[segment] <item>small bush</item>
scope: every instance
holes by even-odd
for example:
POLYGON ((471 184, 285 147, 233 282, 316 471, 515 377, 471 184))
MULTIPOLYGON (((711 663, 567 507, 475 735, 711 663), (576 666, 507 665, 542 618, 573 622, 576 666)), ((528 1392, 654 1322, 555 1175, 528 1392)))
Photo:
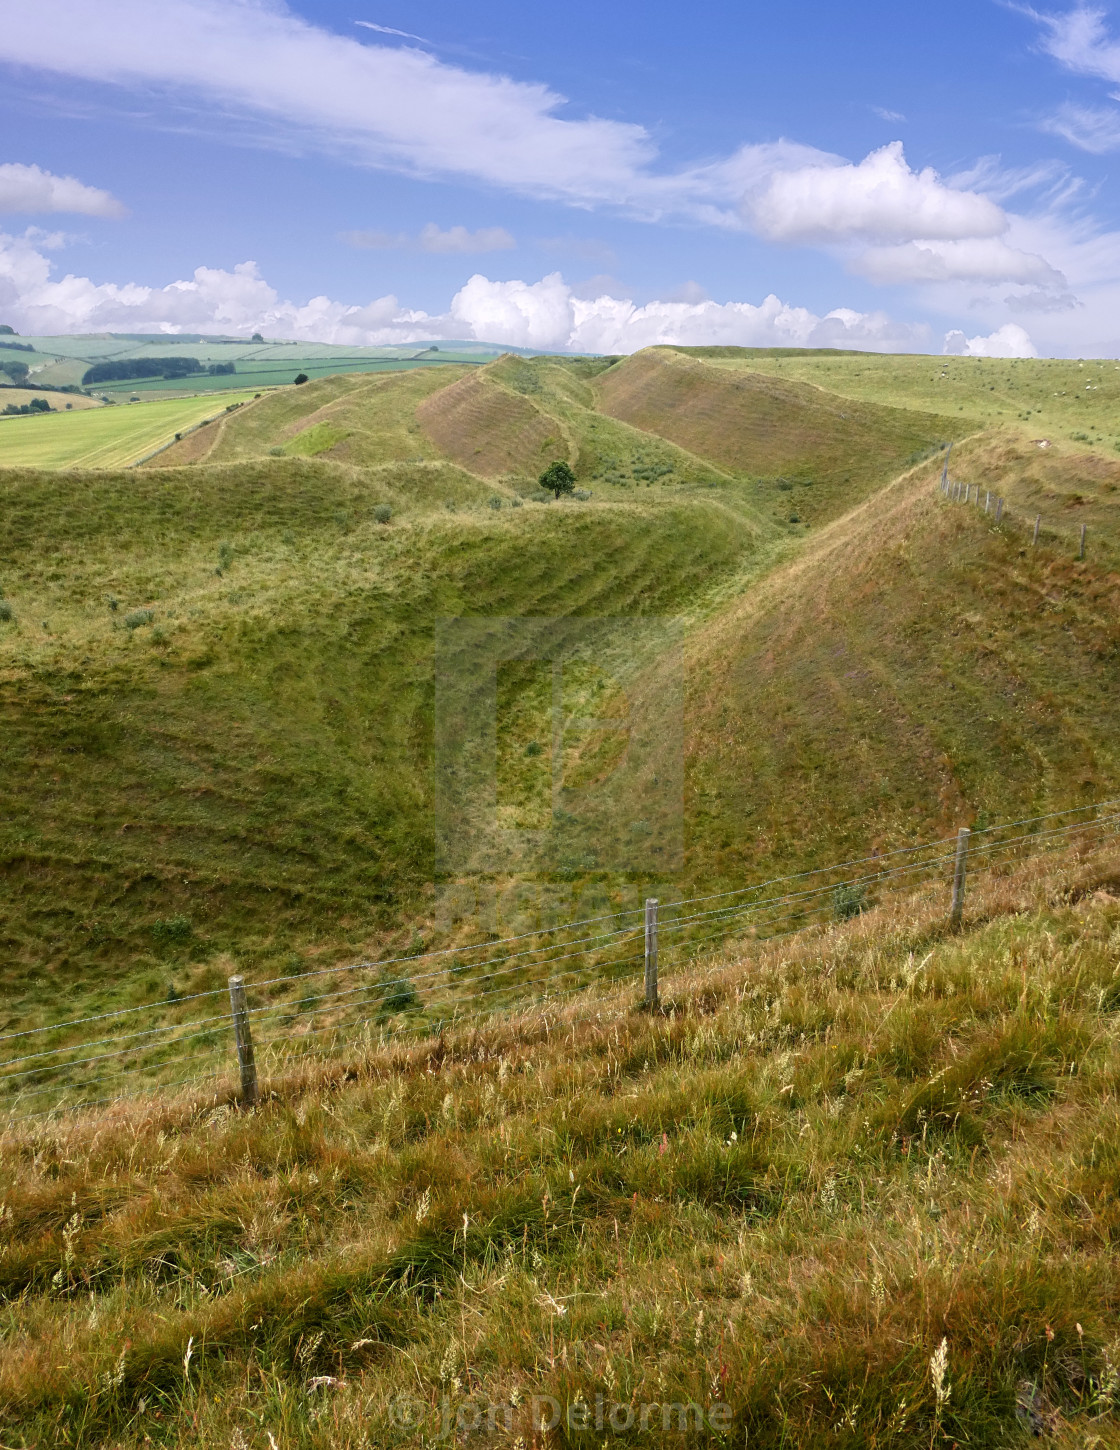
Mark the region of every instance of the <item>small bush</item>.
POLYGON ((533 757, 541 756, 543 748, 539 742, 535 741, 531 741, 526 747, 525 752, 526 756, 533 757))
POLYGON ((294 385, 300 385, 305 384, 309 379, 306 373, 300 372, 294 379, 294 385))
POLYGON ((839 921, 846 921, 862 914, 867 907, 867 895, 865 886, 855 883, 843 883, 834 889, 832 899, 834 917, 839 921))
POLYGON ((160 919, 153 923, 151 932, 158 945, 165 946, 180 945, 190 940, 193 934, 192 921, 186 916, 180 914, 167 919, 160 919))
POLYGON ((270 456, 279 457, 285 456, 285 451, 283 447, 277 446, 269 448, 268 452, 270 456))
POLYGON ((223 571, 229 568, 233 562, 234 554, 233 546, 227 542, 223 542, 219 544, 218 553, 218 566, 223 571))
POLYGON ((14 617, 12 606, 8 601, 0 599, 0 622, 11 622, 14 617))
POLYGON ((153 623, 155 616, 153 610, 146 608, 133 611, 126 615, 123 622, 126 628, 131 631, 153 623))
POLYGON ((378 991, 380 997, 379 1018, 384 1019, 397 1013, 420 1010, 420 1000, 413 983, 407 978, 400 979, 385 979, 379 984, 378 991))
POLYGON ((376 522, 380 524, 388 524, 392 517, 393 511, 390 505, 383 503, 375 506, 373 510, 373 516, 376 522))
POLYGON ((513 508, 523 508, 523 502, 521 498, 514 498, 509 505, 513 508))
POLYGON ((503 505, 503 500, 498 496, 492 496, 488 501, 488 506, 493 510, 497 511, 501 509, 503 505))

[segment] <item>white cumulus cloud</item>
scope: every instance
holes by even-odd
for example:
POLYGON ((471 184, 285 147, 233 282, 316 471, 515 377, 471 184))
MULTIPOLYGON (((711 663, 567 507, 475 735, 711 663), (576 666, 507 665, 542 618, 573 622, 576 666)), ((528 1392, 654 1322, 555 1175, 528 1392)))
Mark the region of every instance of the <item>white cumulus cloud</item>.
POLYGON ((873 281, 884 284, 962 282, 1030 284, 1047 288, 1066 288, 1065 278, 1041 256, 1016 249, 1000 238, 986 237, 949 241, 922 240, 892 246, 867 248, 853 259, 852 269, 873 281))
POLYGON ((545 350, 630 352, 655 343, 854 347, 880 351, 916 350, 929 346, 928 328, 895 322, 884 314, 835 309, 822 316, 769 295, 759 303, 696 300, 652 301, 643 305, 605 292, 587 297, 556 272, 534 283, 472 276, 453 297, 447 311, 439 315, 404 307, 391 295, 356 305, 321 295, 301 304, 282 298, 250 261, 228 270, 199 266, 190 277, 157 287, 128 283, 99 283, 71 273, 58 278, 44 248, 61 240, 31 231, 21 237, 0 235, 0 318, 30 336, 87 332, 215 332, 246 335, 260 330, 274 337, 357 345, 463 338, 545 350))
POLYGON ((747 203, 747 211, 755 229, 768 240, 803 243, 829 243, 855 239, 884 242, 947 240, 998 236, 1007 229, 1007 219, 999 206, 981 194, 949 187, 930 167, 915 173, 907 164, 901 142, 894 142, 874 152, 858 164, 815 164, 774 173, 747 203))
POLYGON ((476 274, 453 298, 449 317, 476 338, 499 339, 522 347, 625 354, 654 344, 768 346, 853 347, 879 351, 916 350, 927 344, 927 329, 895 323, 882 313, 866 314, 839 308, 822 317, 769 295, 761 303, 698 301, 653 301, 644 305, 608 295, 587 298, 579 297, 557 272, 532 285, 522 281, 494 281, 476 274))
POLYGON ((70 176, 58 176, 37 166, 18 163, 0 163, 0 213, 20 213, 33 214, 68 213, 114 218, 125 215, 125 208, 107 191, 87 185, 70 176))
POLYGON ((943 351, 946 355, 953 355, 995 358, 1033 358, 1039 356, 1029 335, 1022 327, 1016 324, 1005 324, 990 335, 967 338, 963 331, 953 330, 946 335, 943 351))

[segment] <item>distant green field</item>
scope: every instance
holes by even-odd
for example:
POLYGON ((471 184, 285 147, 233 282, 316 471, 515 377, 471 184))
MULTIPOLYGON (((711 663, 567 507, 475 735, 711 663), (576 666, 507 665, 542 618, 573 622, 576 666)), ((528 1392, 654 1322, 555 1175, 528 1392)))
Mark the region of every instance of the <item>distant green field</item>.
POLYGON ((395 371, 459 362, 486 364, 505 352, 527 352, 502 345, 464 341, 362 347, 278 340, 259 342, 233 337, 204 337, 194 334, 146 336, 122 334, 100 334, 51 337, 26 337, 12 342, 7 352, 0 344, 0 366, 6 358, 29 365, 35 383, 57 386, 81 384, 90 366, 99 362, 152 359, 154 377, 137 381, 126 379, 93 385, 98 394, 129 396, 135 392, 174 397, 237 386, 257 388, 291 383, 300 371, 313 378, 348 372, 395 371), (237 368, 235 385, 228 376, 212 377, 203 372, 184 378, 163 378, 161 362, 169 357, 195 359, 203 369, 214 364, 233 363, 237 368))
POLYGON ((251 400, 252 392, 228 392, 217 395, 167 400, 30 417, 0 419, 0 467, 66 468, 71 467, 124 467, 172 439, 175 435, 230 405, 251 400))
MULTIPOLYGON (((428 368, 466 361, 480 366, 492 359, 467 359, 448 354, 421 359, 384 359, 349 361, 343 366, 336 362, 311 360, 304 358, 281 362, 271 361, 255 364, 251 361, 239 362, 233 380, 238 387, 269 388, 291 384, 300 372, 313 379, 340 374, 396 372, 428 368)), ((231 375, 211 376, 203 374, 175 380, 157 379, 126 381, 95 385, 92 391, 110 396, 167 395, 170 390, 179 393, 202 393, 227 389, 231 386, 231 375)))

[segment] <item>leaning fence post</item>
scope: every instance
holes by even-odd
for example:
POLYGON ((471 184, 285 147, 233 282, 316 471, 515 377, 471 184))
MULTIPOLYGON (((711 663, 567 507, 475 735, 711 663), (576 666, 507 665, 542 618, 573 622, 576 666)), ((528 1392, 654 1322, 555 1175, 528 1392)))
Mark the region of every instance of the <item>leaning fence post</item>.
POLYGON ((960 928, 965 892, 967 858, 970 835, 970 828, 960 828, 957 840, 950 920, 950 925, 953 930, 960 928))
POLYGON ((1079 559, 1084 560, 1085 556, 1086 542, 1087 525, 1081 524, 1080 536, 1079 559))
POLYGON ((1041 522, 1041 514, 1036 516, 1036 517, 1032 542, 1032 546, 1037 546, 1041 522))
POLYGON ((652 898, 645 901, 645 1004, 648 1009, 655 1009, 658 1005, 658 899, 652 898))
POLYGON ((229 988, 237 1054, 240 1072, 241 1102, 249 1107, 258 1101, 258 1082, 244 982, 242 976, 237 975, 229 977, 229 988))

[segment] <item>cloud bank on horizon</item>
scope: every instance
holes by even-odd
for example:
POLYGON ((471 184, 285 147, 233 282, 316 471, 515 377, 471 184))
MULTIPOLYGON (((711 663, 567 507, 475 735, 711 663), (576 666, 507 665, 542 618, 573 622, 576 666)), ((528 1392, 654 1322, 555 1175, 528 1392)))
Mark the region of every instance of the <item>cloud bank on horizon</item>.
MULTIPOLYGON (((211 332, 249 335, 261 329, 271 336, 357 346, 455 339, 495 342, 544 351, 628 353, 653 344, 828 347, 885 351, 927 351, 932 340, 925 326, 894 323, 886 314, 836 309, 822 316, 767 295, 760 303, 655 301, 642 305, 609 295, 581 298, 557 271, 532 284, 519 280, 495 281, 476 273, 453 297, 446 312, 437 315, 403 307, 391 294, 364 304, 347 304, 320 295, 301 305, 282 299, 250 260, 228 271, 199 266, 191 277, 159 288, 94 282, 71 274, 53 280, 51 259, 41 249, 56 239, 34 232, 21 237, 0 235, 0 310, 21 333, 36 336, 81 332, 211 332)), ((1034 356, 1034 348, 1025 330, 1009 325, 995 333, 957 346, 958 333, 945 340, 949 350, 984 356, 1034 356)))
MULTIPOLYGON (((226 269, 198 266, 192 277, 159 287, 55 273, 43 233, 6 236, 0 244, 0 304, 12 325, 37 333, 101 330, 271 331, 307 340, 374 343, 456 335, 533 347, 618 352, 658 342, 861 347, 889 351, 940 347, 1024 357, 1042 348, 1120 348, 1120 234, 1095 224, 1068 169, 1049 163, 1011 173, 990 158, 953 177, 911 167, 897 139, 855 160, 788 140, 740 146, 722 157, 689 164, 664 165, 650 131, 632 121, 567 116, 564 97, 548 86, 450 64, 425 50, 334 32, 274 0, 108 0, 94 10, 83 0, 43 0, 9 15, 0 34, 0 62, 129 93, 155 90, 218 115, 223 125, 251 125, 255 146, 299 147, 347 164, 419 178, 445 178, 584 210, 612 211, 644 222, 741 233, 778 249, 809 249, 878 288, 901 289, 927 313, 988 320, 989 332, 894 320, 891 308, 810 310, 769 296, 750 301, 634 301, 606 290, 586 298, 554 272, 536 282, 471 276, 440 315, 402 306, 390 295, 360 305, 319 296, 299 304, 281 299, 251 261, 226 269)), ((101 218, 124 216, 124 206, 105 190, 22 163, 0 165, 0 211, 38 215, 65 211, 101 218)), ((1079 7, 1058 17, 1030 12, 1047 53, 1067 70, 1112 81, 1120 79, 1120 53, 1099 10, 1079 7)), ((355 248, 452 256, 514 250, 517 242, 505 226, 429 225, 418 232, 353 230, 341 234, 355 248)), ((1083 149, 1108 149, 1114 114, 1086 110, 1075 126, 1068 108, 1039 122, 1053 134, 1080 135, 1083 149)), ((420 39, 391 27, 358 22, 376 35, 420 39)))

